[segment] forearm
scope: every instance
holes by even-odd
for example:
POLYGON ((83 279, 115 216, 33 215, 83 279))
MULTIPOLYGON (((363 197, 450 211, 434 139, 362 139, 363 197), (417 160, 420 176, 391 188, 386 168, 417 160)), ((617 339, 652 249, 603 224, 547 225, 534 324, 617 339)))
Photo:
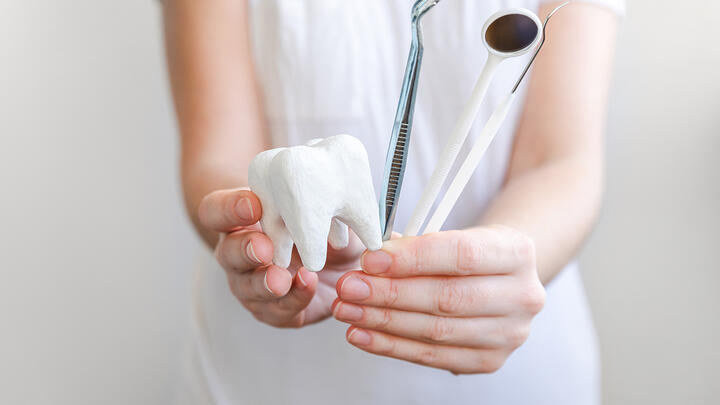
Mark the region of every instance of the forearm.
POLYGON ((595 223, 602 198, 602 175, 601 164, 596 161, 589 162, 581 158, 570 158, 549 162, 511 178, 493 201, 481 220, 482 224, 503 224, 522 231, 534 241, 536 250, 538 271, 541 281, 546 284, 568 263, 572 260, 595 223))
MULTIPOLYGON (((593 5, 577 3, 558 13, 548 28, 548 40, 536 62, 528 87, 525 109, 518 126, 512 157, 505 185, 481 220, 483 224, 494 223, 505 224, 524 232, 535 241, 539 275, 543 283, 547 283, 573 258, 595 222, 602 197, 603 181, 605 116, 617 25, 617 17, 609 11, 593 5)), ((547 4, 539 12, 545 16, 556 4, 547 4)))
POLYGON ((199 233, 208 244, 214 245, 217 235, 199 226, 197 208, 202 198, 213 190, 247 186, 247 166, 254 155, 266 148, 264 118, 252 64, 247 19, 247 5, 245 0, 166 0, 163 5, 168 66, 181 138, 181 174, 187 210, 199 233))

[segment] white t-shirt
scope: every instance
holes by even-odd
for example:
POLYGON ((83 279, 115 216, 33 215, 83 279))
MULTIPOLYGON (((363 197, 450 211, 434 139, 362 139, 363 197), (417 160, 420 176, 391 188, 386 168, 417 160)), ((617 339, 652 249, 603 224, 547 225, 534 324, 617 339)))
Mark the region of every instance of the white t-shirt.
MULTIPOLYGON (((599 402, 599 368, 596 338, 578 271, 572 263, 547 286, 547 306, 534 320, 529 340, 510 356, 504 367, 494 374, 455 376, 448 372, 366 353, 345 342, 346 325, 332 319, 297 330, 276 329, 256 321, 230 294, 224 273, 208 253, 196 278, 193 308, 194 336, 180 402, 231 404, 510 404, 594 404, 599 402)), ((413 0, 252 0, 251 21, 255 58, 274 146, 298 145, 314 138, 349 133, 362 140, 368 152, 376 188, 379 192, 386 152, 410 42, 409 13, 413 0)), ((482 23, 494 12, 511 6, 537 10, 539 1, 443 0, 423 18, 425 47, 408 162, 395 229, 402 230, 431 173, 456 118, 468 98, 487 55, 481 40, 482 23)), ((517 102, 446 223, 446 230, 474 225, 493 196, 500 190, 509 160, 516 122, 523 103, 517 102)), ((489 90, 476 122, 481 124, 512 87, 528 57, 504 61, 489 90)), ((621 14, 624 0, 597 0, 621 14)), ((482 125, 476 125, 468 137, 472 141, 482 125)))

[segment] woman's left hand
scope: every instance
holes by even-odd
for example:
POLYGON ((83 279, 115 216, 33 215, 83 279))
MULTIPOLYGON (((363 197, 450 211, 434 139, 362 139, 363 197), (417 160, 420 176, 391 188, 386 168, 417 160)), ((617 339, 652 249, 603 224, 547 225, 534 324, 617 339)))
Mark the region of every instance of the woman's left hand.
POLYGON ((533 241, 523 234, 508 227, 495 226, 457 231, 441 232, 418 237, 401 238, 386 242, 381 251, 363 253, 362 271, 349 272, 337 281, 338 298, 332 306, 335 319, 352 324, 346 335, 350 343, 368 352, 447 370, 457 374, 494 372, 502 366, 509 355, 527 339, 532 319, 544 306, 545 291, 538 278, 533 241))

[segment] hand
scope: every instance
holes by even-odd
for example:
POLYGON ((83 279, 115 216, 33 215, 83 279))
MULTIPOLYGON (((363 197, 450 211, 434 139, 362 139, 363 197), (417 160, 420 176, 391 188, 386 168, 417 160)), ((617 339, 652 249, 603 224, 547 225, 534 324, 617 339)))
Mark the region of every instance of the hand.
POLYGON ((386 242, 382 250, 364 253, 361 261, 364 272, 349 272, 337 282, 338 298, 333 305, 335 319, 352 324, 345 335, 350 343, 368 352, 447 370, 457 374, 494 372, 502 366, 509 355, 525 341, 529 334, 531 321, 544 305, 545 293, 536 271, 534 245, 529 238, 512 229, 500 226, 436 233, 423 236, 396 239, 386 242))
POLYGON ((262 214, 262 206, 257 196, 248 189, 218 190, 206 196, 200 204, 198 214, 200 221, 206 228, 221 233, 215 249, 216 258, 226 272, 229 286, 233 294, 258 320, 277 327, 300 327, 329 317, 331 313, 331 304, 336 297, 335 285, 340 276, 350 269, 357 269, 362 248, 356 237, 351 237, 350 247, 338 251, 329 247, 326 268, 321 274, 311 272, 302 267, 298 255, 294 253, 290 267, 286 269, 272 264, 273 250, 272 242, 262 231, 258 222, 262 214))

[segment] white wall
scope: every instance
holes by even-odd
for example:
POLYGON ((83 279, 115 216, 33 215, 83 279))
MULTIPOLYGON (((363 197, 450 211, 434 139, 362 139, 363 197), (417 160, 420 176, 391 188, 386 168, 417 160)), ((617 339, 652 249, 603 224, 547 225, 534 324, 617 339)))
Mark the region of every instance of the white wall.
MULTIPOLYGON (((181 210, 176 169, 177 145, 163 66, 159 11, 152 0, 0 0, 0 307, 0 403, 65 404, 170 403, 183 341, 188 282, 196 241, 181 210)), ((720 261, 720 160, 715 157, 720 148, 720 55, 713 39, 720 37, 720 3, 710 0, 673 1, 629 0, 629 15, 623 26, 610 120, 608 196, 601 223, 581 258, 603 346, 606 404, 712 403, 720 396, 718 340, 720 261), (674 56, 681 45, 688 49, 683 60, 674 56), (665 31, 678 25, 676 35, 665 31)))
POLYGON ((0 404, 169 404, 184 332, 190 257, 188 247, 194 242, 179 205, 179 188, 176 174, 177 148, 165 76, 158 8, 151 0, 0 0, 0 273, 0 404))
POLYGON ((720 113, 720 52, 715 42, 720 36, 720 2, 709 0, 676 1, 628 0, 628 15, 624 23, 620 40, 609 125, 608 156, 608 184, 605 208, 599 226, 581 259, 603 349, 605 401, 609 404, 718 404, 720 368, 720 294, 720 113))

